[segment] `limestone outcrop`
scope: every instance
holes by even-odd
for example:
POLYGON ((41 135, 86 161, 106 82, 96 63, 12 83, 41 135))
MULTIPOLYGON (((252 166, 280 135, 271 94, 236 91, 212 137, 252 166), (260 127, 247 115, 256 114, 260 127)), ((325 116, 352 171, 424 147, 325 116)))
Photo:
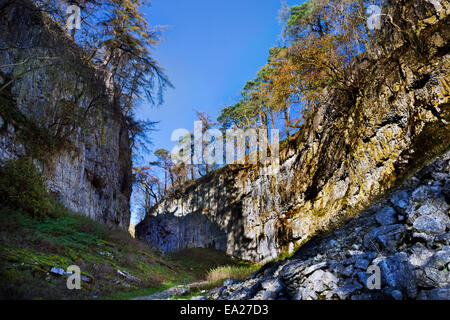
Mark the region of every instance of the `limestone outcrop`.
POLYGON ((128 229, 130 217, 129 203, 132 183, 131 166, 131 154, 128 130, 118 104, 114 99, 105 77, 88 63, 77 46, 54 21, 33 6, 31 1, 0 1, 0 89, 0 159, 1 163, 23 156, 30 156, 44 175, 49 192, 71 210, 113 227, 128 229))
POLYGON ((228 280, 225 286, 214 290, 204 297, 199 297, 195 299, 277 299, 312 300, 325 299, 330 300, 415 299, 450 300, 450 221, 449 217, 450 201, 450 152, 447 153, 422 169, 384 199, 367 208, 357 219, 349 219, 345 225, 329 235, 312 239, 288 259, 267 264, 248 279, 243 282, 228 280), (370 267, 375 266, 379 268, 379 288, 372 286, 370 267))
MULTIPOLYGON (((165 198, 153 208, 153 213, 136 227, 136 236, 150 241, 167 251, 194 246, 217 246, 214 240, 217 236, 226 235, 226 253, 240 258, 258 262, 266 262, 284 253, 292 252, 315 235, 335 229, 348 218, 356 215, 438 153, 448 149, 450 143, 449 110, 450 88, 449 21, 450 5, 448 1, 440 1, 439 8, 424 0, 408 1, 388 1, 387 13, 396 23, 396 27, 386 22, 380 35, 384 40, 383 54, 373 61, 362 54, 354 64, 354 78, 365 79, 361 87, 346 91, 329 89, 324 92, 317 109, 306 119, 302 128, 280 152, 281 170, 274 176, 261 174, 263 169, 258 166, 226 166, 178 190, 165 198), (188 216, 203 214, 212 226, 221 231, 201 233, 201 238, 188 239, 174 224, 183 224, 183 229, 194 228, 197 221, 188 216)), ((385 215, 389 221, 389 211, 385 215)))

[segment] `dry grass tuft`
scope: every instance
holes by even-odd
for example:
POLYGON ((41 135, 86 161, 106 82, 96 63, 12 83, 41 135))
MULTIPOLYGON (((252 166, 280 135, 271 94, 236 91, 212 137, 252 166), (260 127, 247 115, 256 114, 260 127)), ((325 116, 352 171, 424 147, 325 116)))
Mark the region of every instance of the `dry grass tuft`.
POLYGON ((216 282, 227 279, 242 280, 249 277, 252 273, 256 271, 259 267, 255 265, 250 265, 246 266, 222 266, 209 270, 207 277, 208 281, 212 282, 216 282))

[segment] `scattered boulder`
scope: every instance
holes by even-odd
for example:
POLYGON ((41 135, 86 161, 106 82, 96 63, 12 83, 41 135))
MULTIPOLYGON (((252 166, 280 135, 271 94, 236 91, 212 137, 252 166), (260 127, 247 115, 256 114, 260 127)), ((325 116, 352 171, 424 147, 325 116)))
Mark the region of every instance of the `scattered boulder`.
POLYGON ((354 279, 347 279, 333 291, 341 300, 346 300, 349 296, 362 289, 363 287, 359 282, 354 279))
POLYGON ((302 274, 306 276, 316 271, 317 270, 324 268, 326 265, 327 267, 327 262, 325 261, 320 263, 307 267, 302 274))
POLYGON ((138 278, 132 275, 126 271, 118 270, 117 269, 117 273, 122 276, 128 280, 136 282, 140 282, 141 280, 138 278))
POLYGON ((442 219, 436 216, 432 215, 426 215, 420 217, 416 219, 413 225, 413 226, 416 230, 424 232, 430 234, 435 234, 439 235, 444 233, 446 229, 446 225, 442 219))
POLYGON ((65 275, 67 274, 65 270, 61 268, 53 267, 52 267, 50 271, 50 273, 58 275, 65 275))
POLYGON ((390 225, 374 228, 369 231, 364 238, 364 244, 367 249, 376 250, 380 249, 391 250, 395 248, 395 244, 399 242, 404 234, 405 230, 405 225, 395 224, 394 225, 390 225))
POLYGON ((396 216, 397 214, 394 208, 388 206, 377 212, 375 218, 377 222, 381 225, 391 225, 396 223, 396 216))
POLYGON ((393 206, 401 210, 405 210, 406 209, 408 205, 409 197, 408 192, 404 191, 398 191, 400 192, 396 192, 391 198, 390 201, 393 206))
MULTIPOLYGON (((49 273, 56 275, 65 276, 69 276, 73 274, 70 272, 66 272, 64 269, 56 267, 52 267, 49 273)), ((80 275, 80 279, 85 282, 89 283, 93 280, 92 279, 86 276, 82 275, 80 275)), ((47 277, 46 280, 48 281, 51 279, 47 277)))
POLYGON ((280 279, 276 278, 273 278, 265 280, 261 283, 262 290, 254 297, 254 299, 263 300, 271 300, 276 299, 279 294, 279 293, 284 287, 280 279))
POLYGON ((388 287, 401 289, 406 291, 409 298, 415 298, 417 294, 417 288, 415 278, 414 270, 412 266, 408 263, 408 257, 405 253, 401 252, 382 260, 378 265, 381 270, 383 275, 382 279, 388 287))
POLYGON ((229 279, 225 280, 223 285, 228 287, 229 286, 233 285, 236 281, 232 279, 229 279))
POLYGON ((402 188, 387 199, 373 205, 343 227, 324 237, 313 239, 291 258, 267 265, 244 281, 226 281, 224 287, 214 290, 207 297, 211 299, 279 299, 310 300, 327 299, 356 300, 379 299, 401 300, 406 299, 425 299, 446 300, 450 299, 450 239, 448 211, 449 207, 444 197, 445 185, 442 181, 448 181, 450 165, 450 151, 419 174, 406 181, 402 188), (378 272, 368 273, 369 266, 377 266, 379 270, 380 289, 369 289, 367 285, 369 278, 376 277, 378 272), (408 219, 398 219, 406 215, 408 219), (437 175, 431 173, 441 173, 446 175, 437 175))
POLYGON ((421 267, 425 266, 434 254, 433 250, 427 248, 421 244, 415 244, 413 248, 411 249, 412 253, 409 257, 409 261, 408 261, 412 266, 417 267, 421 267))
POLYGON ((392 290, 391 295, 395 300, 403 300, 403 295, 401 291, 399 290, 392 290))

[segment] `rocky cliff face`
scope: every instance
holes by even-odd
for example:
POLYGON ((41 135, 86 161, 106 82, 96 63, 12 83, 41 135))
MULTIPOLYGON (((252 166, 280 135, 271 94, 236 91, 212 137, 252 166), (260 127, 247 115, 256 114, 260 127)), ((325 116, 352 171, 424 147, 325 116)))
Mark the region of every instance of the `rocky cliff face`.
POLYGON ((154 208, 154 213, 136 227, 137 236, 151 241, 168 251, 193 246, 225 247, 228 254, 252 261, 264 262, 277 257, 280 253, 291 252, 317 234, 336 228, 348 218, 355 215, 437 153, 447 149, 450 142, 449 94, 450 90, 449 20, 450 6, 449 1, 441 1, 438 7, 429 1, 416 0, 412 1, 390 1, 387 9, 401 31, 388 24, 384 24, 382 35, 386 53, 373 60, 361 57, 355 66, 355 77, 365 78, 364 85, 351 92, 325 91, 318 108, 306 121, 299 133, 281 152, 281 170, 274 176, 263 175, 260 167, 247 168, 227 166, 167 197, 154 208), (201 233, 200 237, 187 238, 179 229, 196 229, 198 214, 203 214, 215 231, 201 233), (227 239, 217 243, 224 235, 227 239))
POLYGON ((297 299, 307 300, 328 299, 340 300, 349 299, 355 300, 390 299, 450 299, 450 220, 448 215, 450 207, 450 151, 438 158, 411 177, 401 187, 384 199, 371 206, 361 214, 359 218, 347 221, 346 225, 327 236, 314 238, 302 247, 290 258, 283 261, 269 263, 245 281, 239 282, 228 280, 225 286, 212 291, 207 297, 197 297, 197 299, 297 299), (367 272, 370 266, 378 266, 380 273, 380 288, 367 285, 371 272, 367 272))
POLYGON ((0 121, 0 162, 27 155, 33 157, 36 165, 44 174, 48 190, 70 209, 113 227, 128 228, 130 219, 129 202, 131 191, 131 155, 128 133, 118 105, 111 97, 111 93, 101 74, 95 70, 84 60, 78 47, 68 38, 57 24, 34 8, 30 1, 0 2, 0 67, 1 106, 0 121))

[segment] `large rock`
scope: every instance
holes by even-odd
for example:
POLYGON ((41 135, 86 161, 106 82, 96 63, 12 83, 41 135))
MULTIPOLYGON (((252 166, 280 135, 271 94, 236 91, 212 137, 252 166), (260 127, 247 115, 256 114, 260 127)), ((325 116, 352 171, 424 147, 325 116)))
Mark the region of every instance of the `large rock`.
MULTIPOLYGON (((448 242, 448 232, 438 236, 427 235, 427 241, 417 236, 417 231, 414 227, 415 221, 404 220, 402 224, 389 224, 380 226, 379 211, 393 201, 389 196, 366 209, 360 217, 348 222, 345 226, 323 237, 315 237, 299 249, 291 258, 266 265, 244 282, 234 282, 225 288, 224 292, 233 292, 233 296, 246 296, 251 299, 292 299, 297 300, 340 299, 358 300, 377 299, 403 300, 408 299, 449 299, 450 275, 450 246, 448 242), (249 287, 258 288, 258 293, 253 296, 249 293, 249 287)), ((450 163, 450 150, 442 157, 438 158, 404 183, 395 194, 405 195, 414 189, 423 191, 429 189, 420 187, 433 184, 443 176, 431 173, 441 173, 449 178, 450 170, 445 169, 450 163), (419 179, 427 171, 430 178, 419 179)), ((420 203, 440 203, 444 185, 442 184, 425 198, 421 198, 420 203)), ((408 201, 406 207, 401 208, 408 212, 416 211, 421 205, 415 201, 408 201)), ((425 216, 441 216, 442 212, 438 210, 434 212, 424 210, 425 216)), ((227 299, 227 295, 220 294, 216 297, 227 299)))
POLYGON ((405 210, 408 205, 409 197, 408 192, 405 191, 401 191, 396 193, 391 197, 391 202, 395 207, 405 210))
POLYGON ((442 234, 445 232, 446 228, 446 221, 443 219, 439 217, 432 215, 426 215, 420 217, 416 219, 413 225, 414 228, 420 232, 421 231, 426 232, 424 233, 439 234, 437 235, 442 234))
POLYGON ((130 198, 132 185, 130 141, 126 122, 120 111, 120 106, 112 97, 111 91, 101 73, 87 65, 81 51, 55 22, 41 14, 39 10, 33 10, 33 2, 26 0, 3 2, 0 17, 0 46, 2 50, 0 57, 0 65, 18 65, 2 68, 0 75, 0 83, 13 78, 29 65, 21 64, 28 59, 34 63, 42 64, 42 60, 32 58, 42 56, 55 57, 56 65, 43 66, 35 65, 31 72, 26 72, 2 92, 1 122, 7 129, 0 132, 0 164, 24 155, 33 157, 38 168, 43 172, 47 188, 52 195, 73 211, 90 217, 109 226, 128 229, 130 218, 130 198), (43 130, 54 136, 63 137, 67 134, 68 140, 63 147, 41 155, 33 149, 40 148, 45 149, 51 143, 43 140, 41 143, 31 142, 20 136, 24 128, 12 118, 5 118, 3 96, 11 96, 10 107, 43 130), (68 114, 61 114, 64 105, 69 105, 68 114), (65 127, 60 124, 66 121, 74 121, 65 127))
POLYGON ((359 282, 353 279, 347 279, 337 287, 333 292, 342 300, 346 300, 349 296, 362 289, 363 287, 359 282))
MULTIPOLYGON (((395 224, 397 220, 396 217, 397 213, 396 212, 392 207, 388 206, 377 212, 376 217, 377 222, 381 225, 388 225, 395 224)), ((399 204, 402 205, 404 204, 399 204)))
POLYGON ((397 224, 395 225, 382 226, 371 230, 366 234, 364 238, 364 242, 365 248, 371 249, 371 250, 379 248, 390 250, 394 250, 396 243, 401 240, 405 233, 405 226, 403 225, 397 224))
POLYGON ((391 288, 401 289, 399 290, 406 292, 409 298, 415 298, 417 295, 417 283, 416 285, 414 270, 412 266, 408 264, 408 256, 404 253, 398 253, 380 261, 378 265, 381 269, 382 273, 382 278, 386 285, 391 288))
POLYGON ((435 253, 435 251, 427 248, 425 247, 421 244, 417 244, 411 249, 412 253, 409 257, 409 262, 412 266, 417 267, 423 267, 428 263, 435 253))
MULTIPOLYGON (((199 211, 227 234, 226 253, 251 261, 266 262, 284 253, 290 253, 316 234, 329 231, 342 225, 346 220, 370 204, 373 199, 385 193, 400 178, 407 176, 411 170, 432 157, 438 149, 446 147, 450 138, 448 104, 448 76, 450 72, 450 57, 448 53, 447 9, 437 14, 432 5, 422 0, 391 2, 383 10, 408 32, 400 32, 387 23, 379 35, 390 54, 377 60, 361 57, 360 62, 354 65, 354 79, 365 79, 362 86, 351 92, 327 88, 320 97, 318 105, 305 120, 302 128, 280 152, 280 169, 270 176, 260 166, 226 166, 184 187, 163 199, 153 210, 152 214, 135 229, 139 238, 149 237, 149 230, 154 230, 151 215, 186 216, 199 211), (421 39, 412 43, 410 39, 421 39), (435 21, 431 26, 429 19, 435 21)), ((380 230, 371 238, 381 247, 391 246, 401 239, 402 230, 397 225, 404 217, 395 217, 390 209, 377 217, 380 223, 390 231, 380 230)), ((407 194, 397 194, 387 206, 392 206, 403 215, 410 202, 420 202, 438 192, 441 185, 424 185, 416 190, 404 190, 407 194)), ((425 172, 416 179, 420 182, 433 177, 425 172)), ((184 242, 174 234, 172 240, 178 244, 184 242)), ((443 7, 448 7, 448 0, 441 1, 443 7)), ((158 223, 165 224, 161 218, 158 223)))

